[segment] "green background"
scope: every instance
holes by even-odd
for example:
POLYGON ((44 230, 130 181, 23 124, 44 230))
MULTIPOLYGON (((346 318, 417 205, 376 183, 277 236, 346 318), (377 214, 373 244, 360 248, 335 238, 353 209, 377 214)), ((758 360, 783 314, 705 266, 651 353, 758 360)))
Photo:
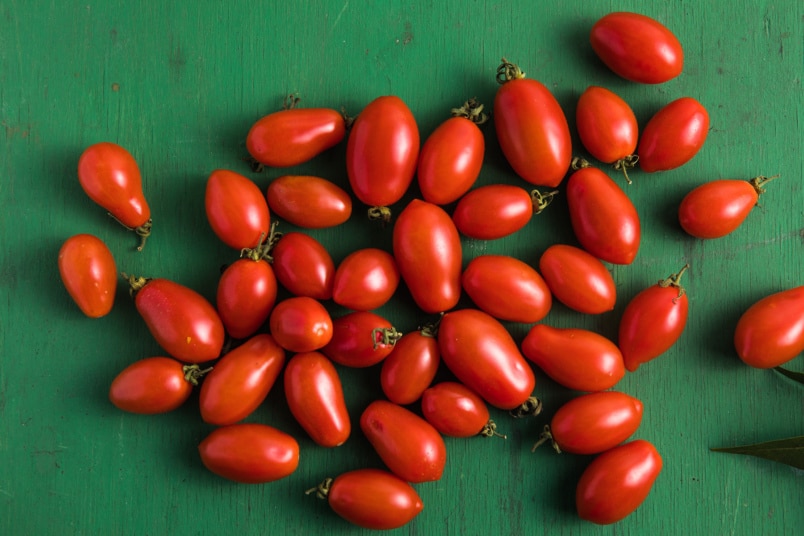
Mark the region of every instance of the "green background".
MULTIPOLYGON (((537 392, 546 407, 540 418, 514 421, 501 411, 492 412, 507 440, 447 439, 448 465, 441 481, 417 485, 426 509, 399 534, 792 534, 804 525, 804 472, 750 457, 711 453, 708 449, 804 434, 804 390, 775 372, 750 369, 737 359, 730 341, 737 318, 754 300, 804 283, 804 187, 801 78, 804 65, 804 9, 799 1, 458 1, 160 2, 4 0, 0 5, 0 411, 0 534, 357 534, 365 532, 343 521, 304 490, 347 469, 382 465, 356 426, 350 441, 333 451, 314 446, 290 416, 279 384, 249 421, 270 423, 298 437, 301 448, 300 468, 287 479, 264 485, 238 485, 214 476, 201 465, 195 445, 212 429, 199 419, 196 397, 175 413, 146 417, 121 413, 107 401, 108 383, 130 361, 163 353, 148 333, 121 284, 113 312, 101 320, 81 316, 61 284, 56 265, 58 247, 70 235, 87 231, 101 237, 114 252, 120 271, 175 279, 213 299, 220 267, 237 256, 214 236, 205 219, 203 200, 206 177, 216 167, 247 173, 263 188, 280 173, 316 173, 346 186, 344 144, 304 166, 252 176, 243 160, 245 134, 256 119, 279 108, 286 93, 297 92, 305 106, 345 107, 353 116, 377 95, 396 94, 409 103, 424 139, 454 106, 473 96, 492 107, 496 68, 503 55, 554 91, 573 126, 575 100, 590 83, 608 87, 630 102, 642 124, 664 104, 686 94, 699 99, 711 113, 711 131, 702 152, 682 169, 651 175, 633 171, 634 184, 625 188, 643 219, 643 243, 633 265, 610 267, 617 283, 618 306, 610 313, 590 318, 556 304, 545 322, 555 326, 589 328, 615 339, 619 316, 632 295, 688 264, 689 323, 681 339, 667 354, 626 376, 616 388, 643 399, 646 415, 635 437, 652 441, 666 464, 647 501, 631 517, 604 529, 579 520, 574 512, 574 485, 591 458, 556 454, 546 447, 531 455, 530 446, 559 405, 576 394, 557 386, 537 370, 537 392), (636 10, 666 23, 684 44, 686 59, 683 75, 660 86, 641 86, 617 78, 594 57, 587 32, 598 17, 615 10, 636 10), (154 232, 143 254, 132 251, 136 241, 85 196, 76 179, 76 163, 85 146, 109 140, 127 147, 139 161, 154 220, 154 232), (684 235, 675 219, 679 200, 694 186, 718 178, 747 178, 780 173, 742 228, 726 238, 704 242, 684 235)), ((575 243, 562 196, 516 235, 494 242, 464 240, 464 262, 482 253, 509 253, 534 264, 550 243, 575 243)), ((390 229, 368 223, 358 202, 352 218, 343 227, 311 233, 328 246, 336 262, 354 249, 370 245, 390 249, 390 229)), ((341 371, 354 424, 368 401, 381 396, 378 367, 341 371)), ((504 162, 490 124, 486 126, 487 155, 480 183, 524 184, 504 162)), ((381 311, 403 331, 413 330, 421 320, 404 289, 381 311)), ((530 326, 508 325, 519 342, 530 326)), ((789 367, 804 369, 800 356, 789 367)))

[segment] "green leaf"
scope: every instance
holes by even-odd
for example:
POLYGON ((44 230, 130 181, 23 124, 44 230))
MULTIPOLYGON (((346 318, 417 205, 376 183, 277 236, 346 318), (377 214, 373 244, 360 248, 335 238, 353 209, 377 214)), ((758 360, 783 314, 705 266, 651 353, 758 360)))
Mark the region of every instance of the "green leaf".
POLYGON ((733 447, 713 448, 709 449, 714 452, 721 452, 748 455, 786 464, 804 470, 804 436, 800 436, 749 445, 733 447))
POLYGON ((804 372, 800 372, 792 371, 778 366, 774 369, 778 372, 791 379, 800 383, 804 384, 804 372))

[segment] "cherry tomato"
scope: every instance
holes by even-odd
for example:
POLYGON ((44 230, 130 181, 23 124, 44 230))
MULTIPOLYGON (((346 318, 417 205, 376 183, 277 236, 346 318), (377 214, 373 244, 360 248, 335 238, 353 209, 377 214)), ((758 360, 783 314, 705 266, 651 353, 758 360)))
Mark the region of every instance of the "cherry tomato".
POLYGON ((599 314, 613 310, 616 302, 616 288, 612 275, 601 261, 592 255, 581 249, 570 245, 555 244, 545 249, 539 261, 539 270, 552 296, 573 310, 588 314, 599 314))
POLYGON ((652 444, 644 440, 636 440, 613 448, 597 456, 583 472, 576 489, 576 505, 578 513, 581 518, 601 525, 614 523, 628 516, 642 504, 648 495, 663 466, 662 458, 652 444))
POLYGON ((439 480, 442 475, 446 461, 446 447, 440 434, 432 425, 411 411, 400 406, 384 400, 376 400, 368 405, 361 416, 360 425, 363 432, 382 460, 392 472, 404 480, 414 483, 439 480))
POLYGON ((276 302, 277 296, 277 281, 273 269, 267 260, 260 257, 258 252, 237 260, 227 267, 219 279, 216 297, 217 310, 228 334, 235 339, 241 339, 251 336, 265 323, 276 302))
POLYGON ((351 424, 345 401, 341 382, 337 370, 330 360, 320 352, 297 353, 289 360, 284 372, 284 386, 287 403, 293 416, 316 444, 326 447, 336 447, 342 445, 351 434, 351 424))
POLYGON ((425 419, 437 430, 444 435, 454 437, 468 437, 480 435, 487 437, 498 435, 496 431, 496 424, 490 418, 489 410, 482 398, 469 388, 458 382, 441 382, 425 390, 422 396, 421 408, 425 419))
POLYGON ((569 167, 572 155, 570 131, 565 115, 558 102, 546 86, 534 79, 527 79, 519 67, 503 59, 497 73, 497 79, 500 84, 494 99, 494 125, 503 154, 516 173, 528 183, 554 188, 562 181, 569 167))
POLYGON ((322 348, 322 352, 334 362, 344 366, 359 368, 369 367, 380 362, 390 354, 401 335, 391 324, 387 319, 375 313, 367 311, 355 311, 333 319, 333 336, 329 343, 322 348))
POLYGON ((476 257, 469 262, 462 275, 462 285, 465 292, 480 309, 500 320, 525 323, 536 323, 547 315, 552 305, 551 294, 545 282, 537 271, 525 262, 510 256, 489 254, 476 257))
POLYGON ((112 382, 109 391, 109 399, 118 408, 125 411, 140 414, 155 414, 169 412, 181 406, 190 395, 197 380, 205 371, 200 370, 197 365, 185 365, 169 357, 150 357, 134 362, 119 373, 112 382))
POLYGON ((353 252, 345 257, 334 272, 332 298, 335 303, 356 311, 364 311, 378 308, 388 302, 396 291, 400 281, 399 270, 392 255, 386 251, 376 248, 364 248, 353 252))
POLYGON ((187 363, 201 363, 215 359, 220 355, 224 343, 225 331, 222 322, 215 309, 202 295, 187 287, 169 280, 160 278, 152 279, 131 276, 129 280, 136 307, 154 338, 172 357, 187 363))
POLYGON ((622 353, 627 371, 633 372, 642 364, 655 358, 667 351, 680 337, 686 324, 688 313, 688 302, 685 290, 679 285, 679 280, 689 266, 685 266, 681 271, 638 293, 626 306, 620 321, 618 345, 622 353))
POLYGON ((268 205, 259 187, 247 177, 231 171, 219 169, 212 172, 207 180, 205 198, 205 207, 207 218, 214 233, 227 245, 238 250, 256 247, 268 236, 270 229, 270 213, 268 205))
POLYGON ((304 296, 298 296, 285 299, 274 306, 269 317, 270 332, 281 346, 290 352, 308 352, 320 349, 329 343, 333 337, 333 322, 327 309, 317 300, 304 296))
POLYGON ((589 86, 579 98, 576 109, 576 125, 581 143, 593 157, 605 163, 614 164, 616 168, 625 171, 636 164, 635 152, 638 140, 638 125, 636 117, 632 109, 620 96, 605 88, 597 86, 589 86))
POLYGON ((214 430, 200 443, 198 447, 202 462, 210 471, 224 478, 243 483, 262 483, 271 482, 288 476, 294 472, 298 466, 299 456, 299 445, 293 437, 277 429, 264 424, 250 423, 240 423, 221 427, 214 430))
POLYGON ((641 14, 626 12, 613 12, 602 17, 593 26, 590 35, 591 46, 600 59, 616 74, 630 81, 648 84, 662 83, 677 77, 683 70, 684 56, 682 46, 674 34, 666 27, 654 19, 641 14))
POLYGON ((90 234, 76 234, 67 239, 61 247, 58 256, 58 266, 61 279, 69 295, 84 314, 91 318, 99 318, 108 314, 113 307, 117 284, 117 276, 115 260, 111 252, 102 240, 90 234))
POLYGON ((535 383, 535 377, 532 370, 520 352, 514 339, 500 322, 487 313, 472 309, 462 309, 446 313, 440 323, 437 336, 442 360, 459 381, 477 393, 488 403, 501 409, 512 410, 530 402, 535 383))
POLYGON ((522 343, 522 351, 525 357, 532 361, 557 383, 567 388, 580 391, 601 391, 613 387, 625 374, 623 357, 617 346, 603 336, 589 330, 570 328, 557 328, 538 323, 531 328, 522 343))
POLYGON ((601 260, 615 264, 627 265, 632 263, 637 254, 640 243, 641 231, 639 216, 632 202, 617 184, 601 170, 593 167, 582 167, 571 175, 568 181, 566 192, 572 226, 576 237, 585 250, 601 260))
POLYGON ((655 114, 644 127, 637 149, 640 167, 643 171, 652 172, 675 169, 690 161, 701 149, 707 137, 709 129, 709 114, 700 102, 690 97, 683 97, 669 103, 655 114))
POLYGON ((267 189, 267 202, 270 209, 277 216, 295 225, 305 228, 325 228, 337 226, 347 221, 351 215, 352 209, 352 202, 348 193, 333 182, 317 176, 297 175, 288 175, 278 177, 271 182, 267 189))
POLYGON ((540 213, 550 202, 555 192, 543 194, 537 190, 530 192, 517 186, 501 184, 493 184, 479 187, 470 191, 459 200, 452 217, 459 232, 473 239, 492 240, 502 238, 512 234, 523 228, 531 219, 534 213, 540 213))
POLYGON ((462 107, 453 110, 453 116, 439 125, 426 140, 421 149, 418 162, 417 174, 418 184, 424 200, 437 205, 445 205, 457 200, 470 189, 477 179, 482 167, 485 150, 485 142, 483 134, 478 126, 488 119, 488 115, 482 112, 484 106, 471 98, 462 107))
POLYGON ((285 361, 285 353, 270 334, 258 334, 224 355, 205 377, 200 390, 199 400, 202 419, 208 423, 221 426, 237 423, 247 417, 256 410, 269 393, 282 369, 285 361))
POLYGON ((333 259, 321 243, 310 235, 300 232, 289 232, 281 236, 271 251, 274 272, 279 283, 291 293, 297 296, 306 296, 321 300, 331 300, 335 267, 333 259))
POLYGON ((396 343, 393 349, 382 364, 380 379, 383 392, 391 402, 401 405, 411 404, 420 398, 425 389, 429 387, 436 375, 440 362, 440 353, 437 340, 435 336, 436 326, 426 326, 421 329, 404 334, 396 343))
POLYGON ((770 368, 782 365, 793 359, 804 350, 804 286, 799 286, 764 297, 749 307, 741 316, 735 329, 734 340, 735 347, 740 358, 747 365, 758 368, 770 368))
POLYGON ((426 313, 440 313, 453 308, 459 301, 461 290, 462 250, 460 236, 450 216, 441 207, 421 200, 413 199, 399 215, 394 225, 393 234, 393 253, 402 278, 419 308, 426 313))

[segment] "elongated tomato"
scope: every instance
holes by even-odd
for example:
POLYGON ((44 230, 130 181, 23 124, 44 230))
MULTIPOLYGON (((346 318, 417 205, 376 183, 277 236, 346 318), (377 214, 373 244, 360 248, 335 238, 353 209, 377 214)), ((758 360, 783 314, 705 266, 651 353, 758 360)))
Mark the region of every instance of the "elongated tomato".
POLYGON ((442 434, 452 437, 468 437, 480 435, 486 437, 499 436, 496 431, 496 423, 490 419, 488 408, 482 398, 469 388, 458 382, 441 382, 425 390, 422 396, 421 406, 423 415, 427 421, 435 427, 442 434))
POLYGON ((198 379, 205 371, 201 371, 197 365, 185 365, 174 359, 167 357, 149 357, 132 363, 120 372, 111 383, 109 394, 110 401, 121 410, 139 414, 154 414, 168 412, 178 408, 188 399, 198 379))
POLYGON ((675 169, 690 161, 702 148, 707 137, 709 129, 709 114, 701 103, 690 97, 682 97, 661 108, 645 125, 637 147, 640 169, 647 172, 652 172, 675 169))
POLYGON ((247 256, 237 260, 226 268, 219 279, 216 295, 216 308, 228 334, 235 339, 243 339, 252 335, 265 323, 276 302, 278 290, 276 276, 269 262, 255 254, 254 258, 247 256))
POLYGON ((354 311, 333 319, 332 336, 330 342, 321 349, 322 353, 340 365, 358 368, 368 367, 379 363, 391 353, 398 339, 402 336, 391 324, 387 319, 375 313, 368 311, 354 311))
POLYGON ((91 318, 99 318, 109 314, 114 304, 117 282, 116 264, 112 253, 101 239, 89 234, 78 234, 70 237, 61 246, 58 256, 58 266, 61 279, 69 295, 84 314, 91 318))
POLYGON ((772 368, 788 362, 804 351, 804 285, 772 294, 757 301, 742 314, 737 324, 734 335, 735 348, 741 360, 748 365, 757 368, 772 368))
POLYGON ((502 184, 492 184, 473 189, 461 198, 455 208, 452 217, 459 232, 471 238, 489 240, 499 239, 512 234, 525 227, 534 215, 545 209, 557 192, 542 194, 539 190, 528 191, 517 186, 502 184))
POLYGON ((396 343, 392 351, 383 362, 380 379, 383 392, 390 401, 402 405, 410 404, 419 399, 435 378, 440 362, 440 354, 438 342, 435 336, 435 327, 426 326, 421 329, 404 334, 396 343))
POLYGON ((554 244, 546 249, 539 260, 539 270, 553 297, 571 309, 588 314, 598 314, 613 310, 616 301, 616 288, 612 275, 601 261, 584 250, 570 245, 554 244))
POLYGON ((369 310, 378 308, 390 300, 399 285, 400 275, 396 262, 391 254, 379 248, 362 248, 351 253, 342 260, 335 271, 333 282, 332 300, 336 303, 353 310, 369 310))
POLYGON ((277 216, 295 225, 305 228, 325 228, 337 226, 347 221, 351 215, 352 209, 352 200, 348 193, 336 184, 322 177, 306 175, 285 175, 276 178, 268 186, 266 195, 269 208, 277 216))
POLYGON ((332 299, 333 282, 335 267, 333 259, 322 243, 309 234, 294 231, 282 235, 271 251, 274 273, 279 283, 293 295, 310 297, 320 300, 332 299))
POLYGON ((232 171, 220 169, 212 172, 207 180, 205 196, 205 208, 208 220, 213 231, 223 242, 235 249, 252 248, 259 246, 262 240, 268 236, 270 229, 270 213, 268 205, 259 187, 248 178, 232 171))
POLYGON ((632 109, 620 96, 605 88, 598 86, 589 86, 579 98, 576 109, 576 123, 579 137, 583 145, 592 156, 605 163, 613 164, 624 169, 635 165, 634 156, 638 140, 638 125, 636 117, 632 109))

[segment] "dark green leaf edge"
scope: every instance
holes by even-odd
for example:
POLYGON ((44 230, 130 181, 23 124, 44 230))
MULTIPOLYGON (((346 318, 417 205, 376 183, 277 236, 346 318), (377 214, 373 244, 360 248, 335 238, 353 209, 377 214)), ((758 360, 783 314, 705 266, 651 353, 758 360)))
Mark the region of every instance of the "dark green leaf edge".
POLYGON ((798 436, 789 438, 748 445, 732 447, 710 448, 711 451, 747 455, 761 458, 792 466, 799 469, 804 470, 804 436, 798 436))

